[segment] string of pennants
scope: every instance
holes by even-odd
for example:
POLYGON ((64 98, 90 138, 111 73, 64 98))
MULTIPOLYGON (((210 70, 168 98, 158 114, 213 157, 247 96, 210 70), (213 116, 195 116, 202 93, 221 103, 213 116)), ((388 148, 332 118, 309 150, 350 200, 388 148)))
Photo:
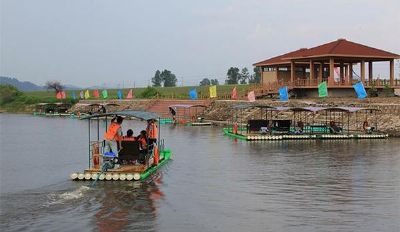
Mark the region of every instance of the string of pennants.
MULTIPOLYGON (((107 90, 105 89, 100 92, 100 91, 96 89, 97 90, 92 90, 92 95, 89 90, 81 90, 79 93, 79 99, 86 99, 95 98, 99 99, 100 98, 105 99, 109 98, 109 95, 107 90)), ((56 98, 59 99, 66 99, 67 95, 66 91, 58 91, 56 94, 56 98)), ((134 94, 132 89, 131 88, 125 98, 126 99, 132 99, 134 98, 134 94)), ((118 90, 117 93, 117 98, 120 99, 124 99, 124 96, 122 90, 118 90)), ((78 99, 78 94, 77 96, 76 91, 72 91, 71 96, 71 98, 75 100, 78 99)))
MULTIPOLYGON (((108 91, 105 89, 101 91, 97 90, 92 90, 92 95, 89 90, 81 90, 79 93, 79 98, 81 99, 100 98, 105 99, 109 98, 108 91)), ((354 84, 353 87, 355 91, 358 98, 363 99, 367 97, 367 93, 364 86, 362 82, 357 82, 359 83, 354 84)), ((318 85, 318 96, 322 98, 328 97, 328 91, 327 82, 325 81, 318 85)), ((278 89, 279 97, 280 101, 288 101, 289 99, 288 86, 284 86, 278 89)), ((117 99, 134 99, 134 94, 132 89, 130 89, 125 97, 124 96, 122 90, 117 90, 117 99)), ((209 87, 209 98, 217 98, 217 86, 215 85, 209 87)), ((198 99, 198 96, 196 88, 192 88, 189 92, 190 99, 194 100, 198 99)), ((247 95, 247 99, 249 102, 253 102, 256 100, 255 91, 249 91, 247 95)), ((233 87, 231 94, 231 100, 238 100, 238 92, 236 87, 233 87)), ((56 93, 56 99, 66 99, 67 95, 65 91, 60 91, 56 93)), ((78 96, 74 90, 71 94, 71 98, 78 99, 78 96)))

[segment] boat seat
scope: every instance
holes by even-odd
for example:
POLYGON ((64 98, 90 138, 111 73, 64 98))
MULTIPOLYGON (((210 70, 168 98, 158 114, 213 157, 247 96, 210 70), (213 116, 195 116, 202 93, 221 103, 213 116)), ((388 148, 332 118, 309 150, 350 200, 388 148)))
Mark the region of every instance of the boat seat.
POLYGON ((126 160, 124 161, 133 161, 138 160, 140 155, 140 151, 139 146, 140 146, 138 141, 121 141, 122 150, 121 148, 120 152, 119 150, 118 157, 120 161, 126 160))

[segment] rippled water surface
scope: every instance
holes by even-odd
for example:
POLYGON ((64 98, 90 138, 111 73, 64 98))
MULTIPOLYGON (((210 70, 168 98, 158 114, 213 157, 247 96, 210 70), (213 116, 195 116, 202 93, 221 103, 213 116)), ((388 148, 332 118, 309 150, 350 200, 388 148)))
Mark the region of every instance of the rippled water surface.
MULTIPOLYGON (((0 227, 2 231, 239 231, 400 231, 400 139, 351 141, 305 141, 251 142, 237 141, 223 136, 220 128, 210 128, 162 126, 161 131, 173 153, 173 159, 156 174, 144 183, 120 182, 100 182, 93 188, 88 187, 89 182, 73 182, 68 179, 70 173, 87 168, 88 139, 87 130, 89 123, 75 119, 49 118, 1 114, 0 119, 1 126, 0 199, 0 227)), ((133 128, 136 134, 145 126, 141 121, 126 121, 124 129, 133 128)), ((92 122, 92 128, 96 127, 98 123, 92 122)))

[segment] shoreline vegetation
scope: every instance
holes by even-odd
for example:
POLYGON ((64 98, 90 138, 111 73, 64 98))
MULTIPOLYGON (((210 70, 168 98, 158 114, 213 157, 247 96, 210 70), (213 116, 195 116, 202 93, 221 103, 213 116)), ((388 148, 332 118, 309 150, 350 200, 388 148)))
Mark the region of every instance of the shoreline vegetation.
MULTIPOLYGON (((80 101, 79 96, 80 91, 86 91, 84 90, 65 90, 67 97, 61 100, 57 99, 54 91, 35 91, 23 92, 10 85, 0 85, 0 112, 21 113, 30 113, 34 112, 36 103, 53 103, 60 102, 74 104, 80 101), (72 98, 74 91, 77 99, 72 98)), ((123 100, 131 89, 133 93, 133 99, 190 99, 189 92, 191 89, 196 88, 199 99, 207 99, 209 95, 209 86, 184 86, 180 87, 150 87, 128 88, 122 89, 123 100)), ((250 88, 255 86, 252 84, 236 84, 231 85, 218 85, 217 92, 220 99, 230 99, 232 89, 236 87, 239 96, 245 97, 250 88)), ((118 100, 118 89, 107 89, 108 93, 108 97, 105 99, 101 97, 97 98, 93 97, 92 94, 93 89, 89 89, 91 97, 83 100, 95 100, 99 101, 118 100)))

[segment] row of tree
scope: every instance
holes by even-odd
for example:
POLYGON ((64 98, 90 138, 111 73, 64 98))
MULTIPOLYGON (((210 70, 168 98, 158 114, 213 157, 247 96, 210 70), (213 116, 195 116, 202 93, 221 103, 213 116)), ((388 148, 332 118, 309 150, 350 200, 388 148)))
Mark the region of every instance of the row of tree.
POLYGON ((260 83, 261 73, 260 75, 260 70, 258 67, 254 67, 253 72, 253 74, 250 74, 248 69, 245 67, 240 70, 239 68, 235 67, 230 67, 227 72, 227 76, 225 82, 227 84, 245 84, 250 83, 248 84, 255 83, 260 83))
MULTIPOLYGON (((227 72, 225 83, 228 84, 245 84, 260 83, 260 70, 258 67, 254 67, 253 74, 250 74, 248 69, 245 67, 240 70, 238 67, 230 67, 227 72)), ((151 80, 154 87, 162 87, 160 86, 168 87, 172 87, 176 86, 177 80, 176 76, 170 70, 165 70, 161 71, 157 70, 151 80)), ((205 78, 200 81, 199 86, 215 85, 219 85, 219 81, 216 79, 205 78)))

